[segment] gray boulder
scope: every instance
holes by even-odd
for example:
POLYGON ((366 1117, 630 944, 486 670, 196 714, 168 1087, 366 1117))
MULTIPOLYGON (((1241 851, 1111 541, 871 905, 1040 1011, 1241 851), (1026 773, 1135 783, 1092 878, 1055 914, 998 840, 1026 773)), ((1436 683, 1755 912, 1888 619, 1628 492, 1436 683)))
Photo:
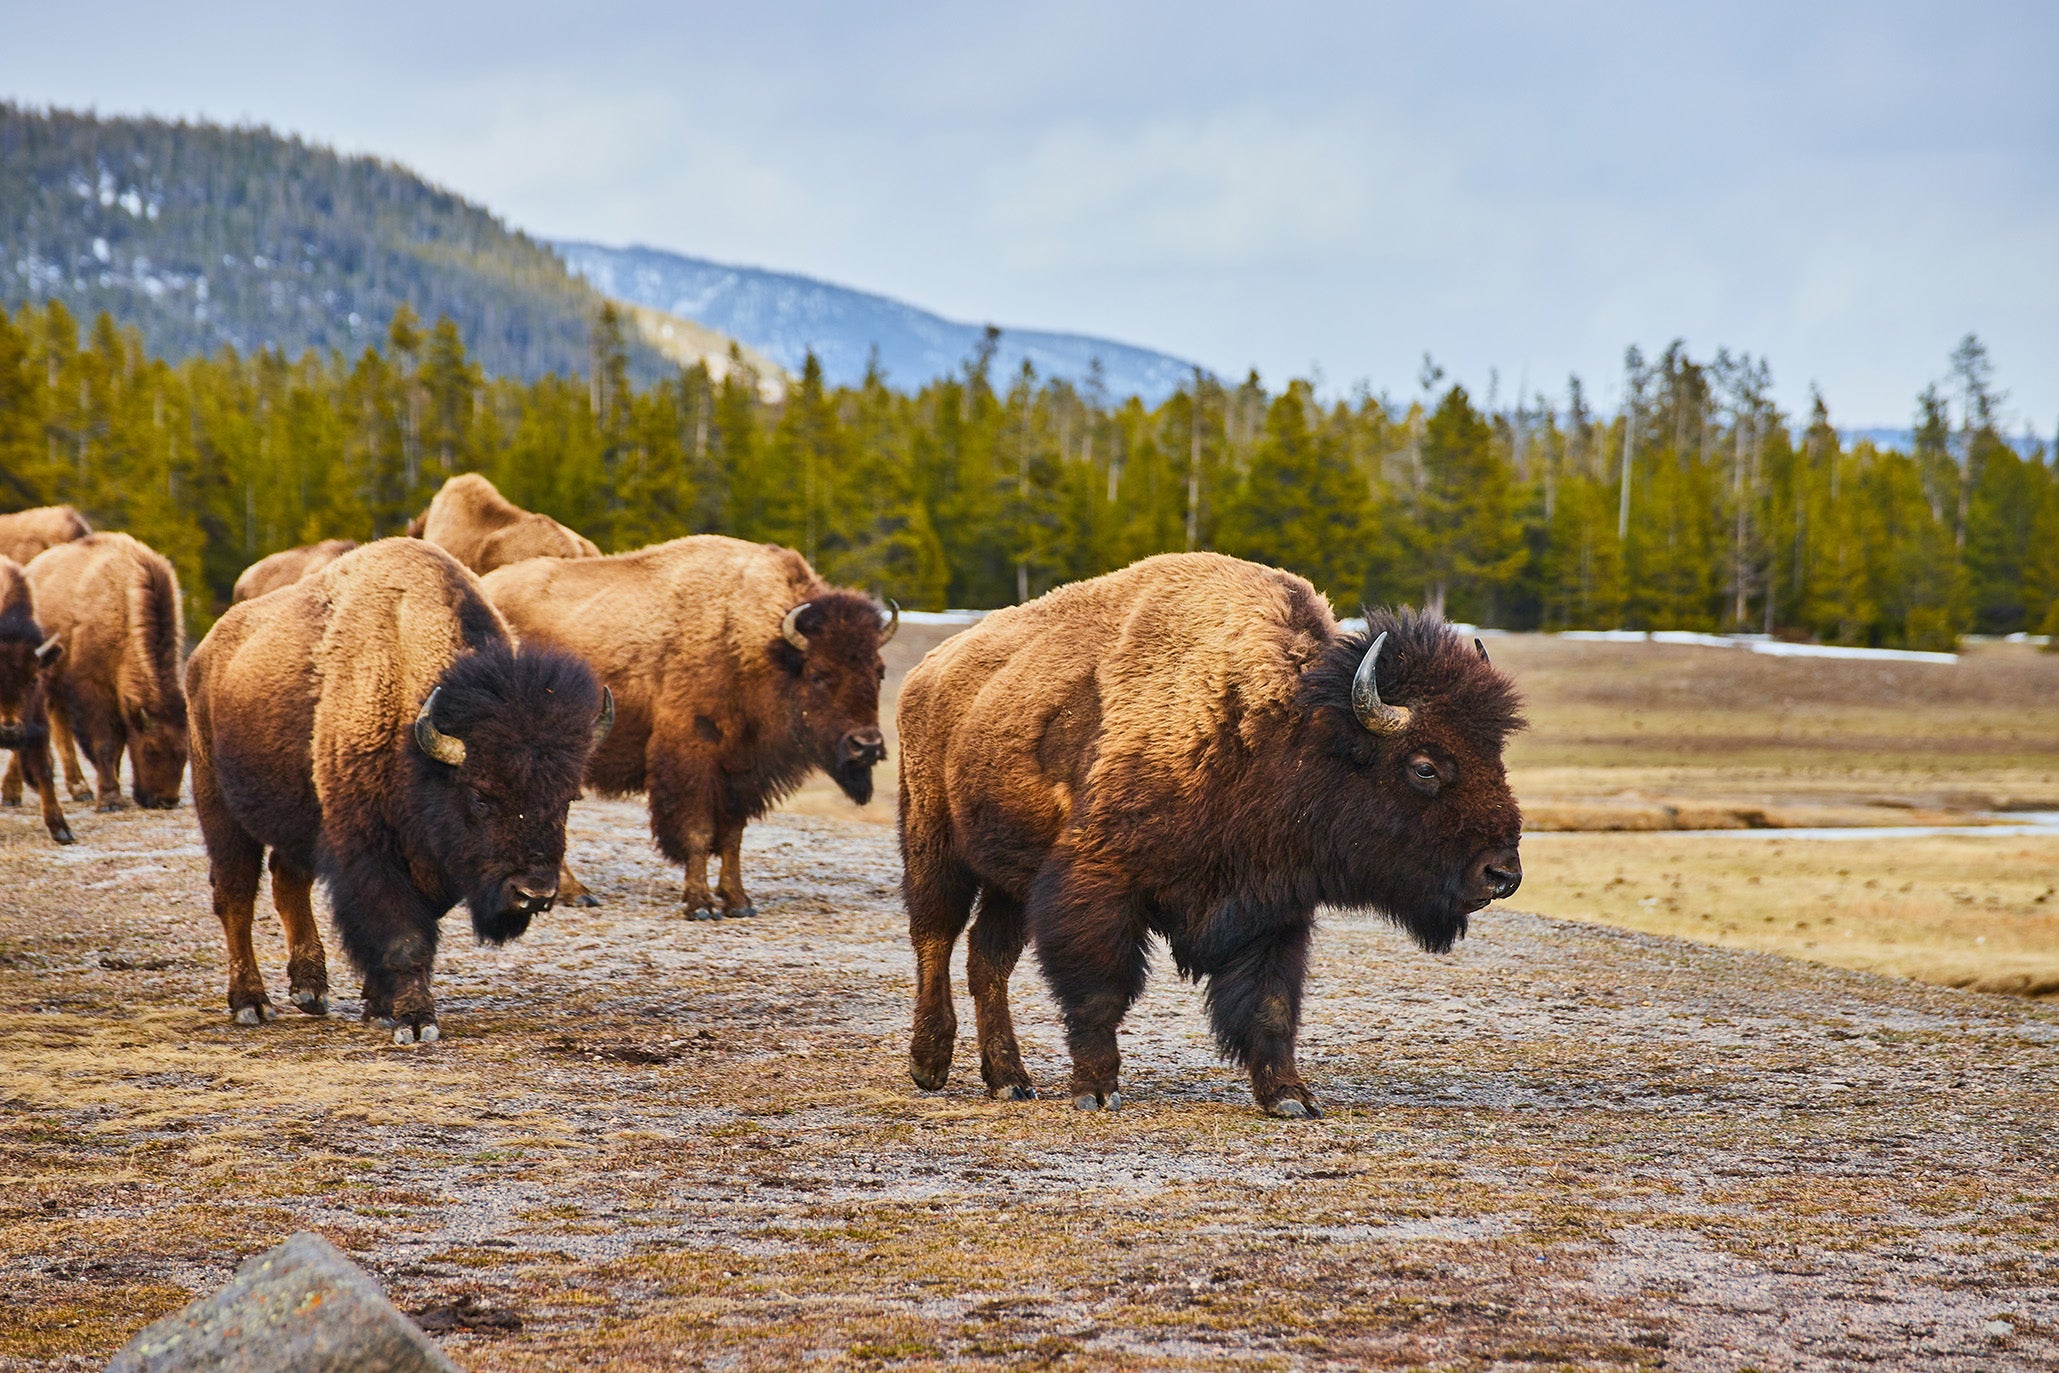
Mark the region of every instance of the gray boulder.
POLYGON ((114 1357, 108 1373, 196 1373, 200 1370, 227 1370, 237 1373, 460 1373, 434 1342, 388 1301, 375 1280, 319 1235, 304 1232, 245 1262, 225 1288, 145 1327, 114 1357))

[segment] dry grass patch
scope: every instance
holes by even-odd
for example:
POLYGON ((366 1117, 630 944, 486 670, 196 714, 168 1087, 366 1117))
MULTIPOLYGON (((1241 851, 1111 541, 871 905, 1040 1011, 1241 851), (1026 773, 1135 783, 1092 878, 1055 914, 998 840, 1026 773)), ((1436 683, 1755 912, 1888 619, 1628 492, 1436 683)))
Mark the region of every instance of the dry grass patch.
POLYGON ((1526 875, 1518 903, 1540 913, 1767 952, 1951 986, 2045 998, 2059 997, 2059 838, 1985 838, 1971 835, 1908 839, 1793 840, 1640 834, 1542 834, 1525 839, 1526 875))

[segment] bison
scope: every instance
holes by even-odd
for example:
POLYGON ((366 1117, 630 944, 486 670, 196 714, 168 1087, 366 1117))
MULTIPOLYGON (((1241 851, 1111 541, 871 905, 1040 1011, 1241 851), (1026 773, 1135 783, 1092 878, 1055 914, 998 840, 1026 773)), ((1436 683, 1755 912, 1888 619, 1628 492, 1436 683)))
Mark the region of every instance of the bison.
POLYGON ((91 525, 70 505, 39 507, 0 516, 0 555, 25 565, 47 548, 84 537, 92 533, 91 525))
POLYGON ((449 554, 416 540, 391 539, 368 545, 278 593, 231 606, 196 650, 186 672, 193 708, 195 802, 209 856, 213 903, 229 948, 229 1008, 237 1024, 256 1025, 273 1014, 251 944, 251 923, 262 861, 269 848, 274 901, 286 932, 291 1000, 309 1014, 327 1014, 327 965, 309 899, 315 878, 327 884, 344 950, 364 978, 364 1019, 392 1029, 395 1043, 429 1042, 439 1037, 431 981, 441 917, 462 900, 480 939, 498 944, 521 934, 553 900, 567 817, 590 753, 611 722, 611 703, 590 669, 569 654, 517 646, 473 578, 449 554))
POLYGON ((356 540, 330 539, 274 553, 251 565, 236 579, 232 591, 232 603, 245 601, 298 581, 358 547, 356 540))
POLYGON ((620 713, 615 734, 594 756, 587 779, 597 790, 616 794, 648 789, 652 832, 663 855, 685 866, 684 907, 696 921, 755 914, 740 877, 740 840, 745 826, 794 789, 813 766, 825 770, 851 800, 863 805, 872 796, 872 768, 887 752, 877 718, 883 667, 879 650, 896 629, 899 617, 860 593, 828 585, 794 550, 712 535, 686 538, 615 556, 580 560, 532 559, 484 577, 485 592, 523 640, 564 648, 585 658, 614 691, 620 713), (711 852, 721 856, 721 884, 711 893, 706 870, 711 852))
POLYGON ((1034 1097, 1011 1024, 1007 980, 1030 939, 1067 1028, 1075 1106, 1119 1107, 1117 1027, 1145 984, 1148 939, 1164 938, 1182 976, 1204 982, 1218 1048, 1247 1069, 1258 1106, 1287 1118, 1321 1114, 1294 1057, 1313 915, 1319 904, 1374 907, 1437 952, 1463 935, 1469 914, 1518 887, 1520 815, 1501 762, 1505 739, 1522 724, 1513 684, 1434 616, 1376 611, 1365 633, 1342 633, 1326 601, 1300 576, 1215 554, 1158 556, 994 614, 933 650, 904 682, 899 707, 904 894, 919 974, 910 1063, 916 1084, 934 1090, 946 1082, 957 1026, 949 980, 950 952, 978 902, 967 961, 985 1082, 992 1096, 1034 1097))
POLYGON ((31 588, 21 564, 0 555, 0 749, 12 750, 13 758, 5 782, 0 784, 0 796, 9 806, 21 803, 23 776, 37 792, 46 829, 57 844, 71 844, 74 840, 56 796, 45 699, 49 676, 63 651, 60 636, 46 635, 36 622, 31 588))
POLYGON ((408 533, 442 547, 480 576, 504 566, 535 557, 589 558, 601 556, 597 545, 546 515, 528 512, 506 500, 485 477, 468 472, 448 479, 424 513, 409 524, 408 533))
POLYGON ((53 742, 74 801, 89 801, 74 744, 82 745, 96 772, 98 810, 120 810, 120 767, 125 751, 132 769, 132 793, 137 804, 151 809, 177 806, 187 758, 187 707, 180 676, 185 647, 180 589, 170 561, 125 533, 96 533, 48 548, 26 566, 40 626, 60 638, 65 649, 51 681, 48 704, 53 742))

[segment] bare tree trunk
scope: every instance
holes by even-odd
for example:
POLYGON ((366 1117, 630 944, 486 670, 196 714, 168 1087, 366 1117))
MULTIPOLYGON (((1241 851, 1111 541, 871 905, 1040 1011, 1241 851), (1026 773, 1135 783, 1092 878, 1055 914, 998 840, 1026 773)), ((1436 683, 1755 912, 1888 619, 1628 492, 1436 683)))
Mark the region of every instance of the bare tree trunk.
POLYGON ((1200 496, 1201 438, 1201 375, 1198 367, 1195 372, 1190 419, 1190 462, 1187 486, 1187 505, 1185 529, 1185 546, 1188 552, 1198 548, 1198 527, 1200 496))
POLYGON ((1618 537, 1620 541, 1627 540, 1631 503, 1631 491, 1636 431, 1636 409, 1634 402, 1626 407, 1626 427, 1620 488, 1618 537))

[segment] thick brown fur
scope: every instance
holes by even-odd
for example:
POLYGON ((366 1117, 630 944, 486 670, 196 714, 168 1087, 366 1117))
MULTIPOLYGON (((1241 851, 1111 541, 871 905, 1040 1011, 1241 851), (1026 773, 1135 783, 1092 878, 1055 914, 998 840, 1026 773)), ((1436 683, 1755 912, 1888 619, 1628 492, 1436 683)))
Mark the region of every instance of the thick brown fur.
POLYGON ((32 592, 23 567, 11 558, 0 556, 0 748, 13 751, 5 781, 0 783, 0 798, 9 806, 21 803, 23 778, 37 793, 46 830, 58 844, 69 844, 74 840, 57 798, 47 716, 47 687, 62 654, 62 641, 45 634, 36 619, 32 592))
POLYGON ((187 709, 181 678, 184 649, 183 611, 177 579, 170 561, 125 533, 105 532, 54 545, 26 566, 40 627, 60 636, 65 649, 50 685, 49 708, 53 743, 74 800, 96 799, 85 787, 73 741, 85 751, 96 772, 98 809, 121 809, 120 766, 125 752, 130 760, 134 801, 144 807, 176 807, 187 759, 187 709))
POLYGON ((506 500, 486 477, 471 472, 449 478, 422 515, 410 524, 408 532, 443 548, 479 575, 534 557, 589 558, 601 556, 599 548, 583 536, 547 516, 528 512, 506 500))
POLYGON ((296 582, 359 546, 355 540, 331 539, 271 554, 251 565, 237 578, 232 591, 232 603, 245 601, 296 582))
POLYGON ((830 586, 793 550, 717 536, 697 536, 596 560, 534 559, 484 577, 486 592, 524 641, 553 645, 585 657, 616 694, 616 730, 593 760, 588 780, 603 792, 649 791, 652 831, 663 854, 685 866, 684 905, 698 919, 718 910, 706 876, 710 853, 721 855, 720 913, 746 916, 754 910, 739 877, 739 843, 744 828, 820 766, 860 805, 871 797, 871 767, 886 754, 878 723, 882 623, 879 607, 864 595, 830 586), (805 655, 780 635, 783 616, 804 602, 805 655))
POLYGON ((47 548, 87 536, 93 532, 90 523, 71 505, 43 506, 0 516, 0 555, 25 565, 47 548))
POLYGON ((271 1013, 249 936, 261 860, 270 848, 274 899, 286 929, 293 1001, 313 1014, 326 1012, 327 966, 308 898, 317 877, 328 886, 345 951, 365 978, 365 1018, 394 1024, 410 1039, 436 1025, 430 982, 441 916, 462 900, 480 938, 498 943, 520 934, 549 902, 565 846, 566 815, 587 763, 602 690, 589 669, 570 655, 516 646, 472 576, 444 551, 418 540, 389 538, 352 552, 287 588, 231 607, 195 651, 186 675, 193 702, 195 800, 209 854, 215 906, 229 947, 231 1013, 252 1024, 271 1013), (436 728, 464 740, 465 761, 454 767, 423 752, 413 728, 423 703, 438 689, 436 728))
POLYGON ((993 615, 934 649, 904 682, 899 707, 904 888, 919 976, 912 1058, 915 1081, 930 1089, 945 1082, 957 1026, 947 973, 952 946, 978 903, 967 967, 977 1011, 983 1077, 994 1095, 1032 1096, 1010 1021, 1006 982, 1029 939, 1067 1022, 1075 1101, 1088 1107, 1117 1101, 1117 1026, 1144 984, 1149 937, 1165 939, 1182 974, 1205 982, 1216 1035, 1224 1055, 1247 1066, 1259 1105, 1285 1115, 1316 1113, 1293 1056, 1309 938, 1317 905, 1374 906, 1435 951, 1464 934, 1468 913, 1514 887, 1520 819, 1500 758, 1506 736, 1522 724, 1513 685, 1436 618, 1374 611, 1370 634, 1342 634, 1326 601, 1301 577, 1210 553, 1159 556, 993 615), (1384 701, 1413 711, 1400 734, 1374 735, 1353 714, 1350 685, 1374 634, 1388 632, 1376 679, 1384 701))

